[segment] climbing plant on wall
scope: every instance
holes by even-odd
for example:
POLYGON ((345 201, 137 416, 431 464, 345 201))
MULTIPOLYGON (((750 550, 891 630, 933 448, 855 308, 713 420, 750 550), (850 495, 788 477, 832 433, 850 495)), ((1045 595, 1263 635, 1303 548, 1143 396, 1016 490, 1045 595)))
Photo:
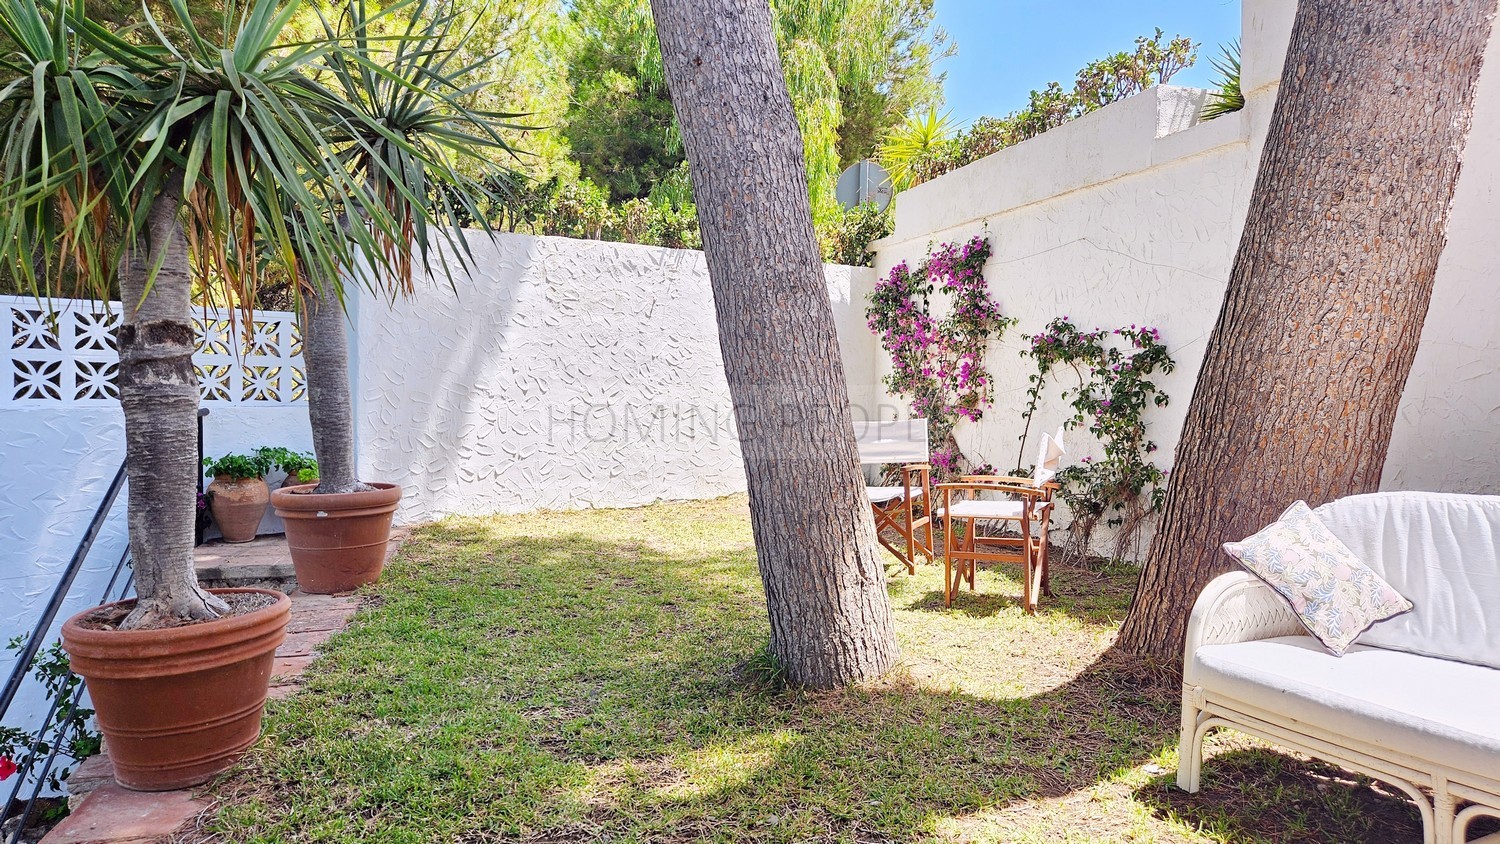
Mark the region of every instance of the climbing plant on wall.
POLYGON ((1176 366, 1157 329, 1143 326, 1083 332, 1065 316, 1050 321, 1043 331, 1029 337, 1031 346, 1020 353, 1035 360, 1037 370, 1031 374, 1021 449, 1024 457, 1026 436, 1048 378, 1060 367, 1071 367, 1079 382, 1062 393, 1075 412, 1064 424, 1069 429, 1086 428, 1101 443, 1104 453, 1100 459, 1084 458, 1059 472, 1060 497, 1068 506, 1074 519, 1070 529, 1079 548, 1085 550, 1100 521, 1117 529, 1113 556, 1120 557, 1134 544, 1147 517, 1160 510, 1166 495, 1166 473, 1148 459, 1157 447, 1147 436, 1145 409, 1168 405, 1169 398, 1150 378, 1157 373, 1170 373, 1176 366))
POLYGON ((990 244, 985 236, 976 236, 964 244, 946 243, 935 248, 915 270, 902 261, 877 283, 868 301, 867 323, 892 359, 892 370, 883 380, 891 392, 908 400, 914 416, 928 420, 930 441, 935 444, 931 456, 935 478, 942 481, 962 472, 968 464, 953 435, 960 420, 978 420, 993 400, 992 380, 983 360, 990 340, 999 336, 1016 321, 1003 315, 997 303, 991 299, 982 269, 990 254, 990 244), (945 315, 934 314, 934 295, 940 292, 949 300, 945 315))

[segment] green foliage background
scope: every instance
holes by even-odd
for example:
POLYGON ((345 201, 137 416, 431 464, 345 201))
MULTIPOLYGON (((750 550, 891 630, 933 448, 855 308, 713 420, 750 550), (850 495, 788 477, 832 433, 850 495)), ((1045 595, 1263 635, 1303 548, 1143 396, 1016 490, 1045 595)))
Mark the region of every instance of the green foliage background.
MULTIPOLYGON (((934 71, 936 61, 954 51, 950 38, 934 24, 933 0, 787 0, 772 3, 776 33, 789 90, 802 132, 814 220, 830 251, 832 233, 844 222, 833 191, 841 169, 873 154, 881 138, 910 112, 938 106, 942 100, 942 75, 934 71)), ((575 0, 567 14, 572 46, 568 62, 570 97, 560 129, 580 178, 601 187, 607 205, 644 199, 660 205, 660 189, 682 174, 685 158, 673 111, 647 0, 575 0)), ((683 211, 683 201, 671 206, 683 211)))
MULTIPOLYGON (((498 163, 512 171, 487 185, 504 199, 483 210, 488 223, 499 229, 690 248, 701 247, 687 166, 647 0, 449 0, 471 34, 463 47, 468 60, 484 58, 488 78, 466 106, 525 115, 504 139, 519 152, 498 163)), ((888 232, 889 218, 866 209, 842 210, 833 195, 840 171, 860 159, 877 158, 900 175, 898 188, 916 184, 1167 79, 1196 58, 1196 45, 1184 38, 1141 37, 1133 50, 1107 56, 1084 67, 1071 88, 1054 83, 1032 93, 1029 107, 1001 118, 983 117, 959 133, 940 115, 944 81, 935 64, 956 50, 952 39, 934 21, 934 0, 771 0, 776 36, 803 139, 813 216, 828 260, 864 263, 868 238, 888 232)), ((126 26, 143 20, 139 0, 87 0, 90 17, 126 26)), ((211 31, 218 22, 219 2, 194 2, 202 27, 211 31)), ((316 15, 332 8, 324 1, 305 9, 303 25, 309 35, 319 28, 316 15)))

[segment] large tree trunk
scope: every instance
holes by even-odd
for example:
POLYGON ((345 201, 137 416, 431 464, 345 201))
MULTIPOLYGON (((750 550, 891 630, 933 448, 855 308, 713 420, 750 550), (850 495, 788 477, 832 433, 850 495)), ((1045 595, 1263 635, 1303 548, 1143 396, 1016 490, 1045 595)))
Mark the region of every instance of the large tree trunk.
POLYGON ((721 348, 745 461, 753 528, 771 623, 771 648, 791 682, 814 688, 836 687, 883 674, 897 654, 883 567, 876 550, 871 514, 858 464, 847 391, 820 255, 811 219, 800 135, 777 55, 769 10, 763 0, 652 0, 670 90, 689 158, 718 321, 721 348))
POLYGON ((185 619, 213 619, 229 608, 197 585, 193 556, 198 471, 196 429, 200 387, 191 361, 195 344, 190 312, 190 278, 185 239, 178 212, 181 201, 179 176, 152 202, 145 232, 123 255, 118 272, 122 296, 122 323, 117 336, 120 362, 117 381, 125 422, 129 536, 138 597, 137 605, 121 626, 127 629, 161 626, 185 619), (151 267, 159 267, 152 280, 151 267))
POLYGON ((1127 651, 1179 661, 1192 602, 1209 579, 1230 567, 1219 546, 1255 532, 1299 497, 1313 505, 1378 488, 1397 408, 1413 361, 1431 293, 1496 0, 1301 0, 1297 13, 1279 93, 1238 253, 1179 443, 1165 510, 1118 644, 1127 651))
POLYGON ((308 395, 308 406, 315 456, 318 463, 319 481, 314 493, 346 493, 371 489, 357 480, 353 442, 353 419, 350 387, 348 343, 344 320, 345 312, 332 284, 326 281, 319 285, 304 285, 301 321, 303 357, 308 395))

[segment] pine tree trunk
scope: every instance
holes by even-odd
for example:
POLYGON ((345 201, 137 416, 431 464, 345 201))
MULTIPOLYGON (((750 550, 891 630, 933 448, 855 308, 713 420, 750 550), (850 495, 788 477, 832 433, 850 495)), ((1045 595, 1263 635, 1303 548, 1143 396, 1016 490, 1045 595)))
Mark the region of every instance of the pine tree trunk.
POLYGON ((771 624, 771 652, 781 661, 789 681, 812 688, 831 688, 878 676, 891 667, 896 650, 882 560, 877 555, 869 506, 858 464, 847 389, 809 203, 801 139, 777 55, 769 10, 763 0, 652 0, 672 98, 688 153, 717 315, 721 347, 745 462, 753 529, 771 624))
POLYGON ((1187 617, 1206 582, 1231 567, 1221 543, 1243 538, 1272 521, 1297 498, 1317 504, 1378 488, 1394 422, 1429 304, 1495 1, 1303 0, 1298 7, 1282 81, 1238 253, 1179 443, 1165 510, 1118 644, 1127 651, 1174 661, 1181 660, 1187 617))
POLYGON ((181 201, 180 176, 157 197, 150 208, 145 235, 124 252, 119 269, 123 314, 117 339, 120 361, 117 380, 125 420, 129 539, 138 596, 136 607, 122 624, 122 629, 150 628, 185 619, 213 619, 229 608, 198 586, 193 556, 198 471, 196 434, 199 386, 192 362, 195 340, 190 314, 190 278, 185 239, 178 213, 181 201), (152 280, 151 267, 159 266, 152 280))
POLYGON ((353 442, 353 421, 349 368, 348 342, 344 322, 345 312, 332 284, 325 281, 322 285, 305 285, 301 318, 303 357, 308 396, 308 407, 315 456, 318 464, 319 481, 314 493, 346 493, 371 489, 357 480, 353 442))

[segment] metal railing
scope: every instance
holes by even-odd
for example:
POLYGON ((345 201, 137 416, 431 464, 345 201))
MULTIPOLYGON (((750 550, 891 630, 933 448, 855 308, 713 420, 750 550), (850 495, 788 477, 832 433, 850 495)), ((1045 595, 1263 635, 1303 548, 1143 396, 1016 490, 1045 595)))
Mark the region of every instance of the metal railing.
MULTIPOLYGON (((125 483, 125 465, 123 461, 98 506, 69 562, 19 653, 0 695, 0 723, 4 719, 35 662, 36 657, 110 513, 125 483)), ((68 702, 68 716, 56 723, 55 735, 48 741, 47 730, 65 701, 55 697, 34 736, 24 758, 33 763, 42 745, 49 748, 43 765, 27 764, 10 789, 0 817, 10 817, 25 782, 31 778, 34 782, 31 794, 20 809, 21 822, 12 832, 4 844, 15 844, 29 824, 66 736, 84 689, 80 682, 68 702)), ((101 597, 100 603, 108 602, 131 558, 127 544, 101 597)), ((127 578, 117 600, 124 597, 134 576, 127 578)))
MULTIPOLYGON (((53 699, 28 749, 27 759, 34 760, 44 744, 49 748, 41 766, 28 765, 27 776, 18 776, 3 805, 12 811, 28 776, 33 782, 32 790, 16 815, 20 821, 4 844, 16 844, 29 826, 53 768, 68 738, 67 734, 74 720, 86 687, 80 682, 66 702, 60 697, 53 699), (68 707, 66 717, 53 721, 64 704, 68 707), (56 724, 49 740, 46 727, 56 724)), ((133 572, 126 575, 117 593, 114 589, 129 565, 130 553, 127 545, 98 601, 102 604, 128 597, 134 580, 133 572)), ((45 636, 48 627, 42 626, 32 637, 45 636)), ((101 511, 107 515, 108 507, 101 507, 101 511)), ((107 496, 106 501, 112 502, 112 498, 107 496)), ((24 667, 29 671, 29 661, 24 667)))

